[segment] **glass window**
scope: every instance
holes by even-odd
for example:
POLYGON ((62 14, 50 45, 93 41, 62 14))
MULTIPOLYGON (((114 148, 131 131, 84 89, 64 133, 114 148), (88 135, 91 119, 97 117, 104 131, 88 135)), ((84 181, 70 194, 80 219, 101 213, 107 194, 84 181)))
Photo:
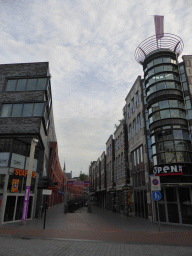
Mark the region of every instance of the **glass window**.
POLYGON ((176 152, 177 162, 185 162, 185 152, 176 152))
POLYGON ((156 65, 162 63, 162 58, 159 58, 154 60, 154 65, 156 65))
POLYGON ((186 101, 185 100, 186 108, 187 109, 191 109, 191 104, 190 100, 186 101))
POLYGON ((173 130, 173 133, 174 139, 183 139, 183 135, 182 130, 173 130))
POLYGON ((162 131, 163 139, 166 140, 173 140, 173 131, 171 130, 165 130, 167 131, 162 131))
POLYGON ((149 116, 152 112, 152 108, 149 108, 148 112, 149 110, 149 116))
POLYGON ((27 90, 35 90, 36 88, 37 79, 28 79, 27 84, 27 90))
POLYGON ((157 165, 157 156, 153 156, 153 165, 157 165))
POLYGON ((132 113, 134 113, 135 109, 134 101, 134 97, 132 100, 132 113))
POLYGON ((163 100, 165 101, 160 101, 159 104, 160 109, 169 108, 168 100, 163 100))
POLYGON ((173 59, 171 59, 171 63, 176 64, 177 64, 177 61, 173 59))
POLYGON ((179 117, 183 118, 187 118, 186 117, 185 111, 181 110, 179 110, 179 117))
POLYGON ((161 128, 163 129, 171 129, 171 126, 165 126, 163 127, 161 128))
POLYGON ((159 141, 163 141, 163 132, 159 132, 154 136, 156 137, 156 141, 159 142, 159 141))
POLYGON ((23 104, 13 104, 12 115, 12 117, 21 117, 22 109, 23 104))
POLYGON ((161 153, 157 155, 158 162, 159 164, 164 163, 165 163, 165 154, 163 153, 161 153))
POLYGON ((152 112, 159 110, 159 106, 158 103, 156 103, 152 105, 152 112))
POLYGON ((128 116, 130 119, 131 115, 131 112, 130 103, 128 106, 128 116))
POLYGON ((157 84, 157 90, 162 90, 166 88, 166 86, 164 82, 161 82, 157 84))
POLYGON ((180 65, 179 67, 180 73, 184 73, 185 72, 184 65, 180 65))
POLYGON ((177 109, 170 109, 171 115, 171 117, 176 118, 174 117, 179 117, 179 110, 177 109))
POLYGON ((24 103, 23 113, 23 117, 25 117, 32 116, 33 108, 33 103, 26 103, 25 105, 24 103))
POLYGON ((140 105, 139 96, 139 92, 137 90, 136 95, 136 106, 138 107, 140 105))
POLYGON ((163 66, 162 65, 160 66, 155 67, 155 73, 158 73, 163 71, 163 66))
POLYGON ((35 103, 34 105, 34 109, 33 116, 43 116, 44 103, 35 103))
POLYGON ((188 150, 188 143, 185 141, 177 141, 176 139, 175 144, 175 150, 178 151, 183 151, 188 150))
POLYGON ((188 119, 192 119, 192 110, 188 110, 188 119))
POLYGON ((153 61, 149 62, 147 65, 147 69, 148 69, 153 66, 153 61))
POLYGON ((131 140, 132 137, 132 128, 130 123, 129 128, 129 134, 131 140))
POLYGON ((155 83, 156 80, 156 76, 153 76, 150 80, 149 78, 149 82, 150 84, 155 83))
POLYGON ((157 121, 161 119, 159 110, 157 113, 156 111, 153 115, 153 121, 157 121))
POLYGON ((171 73, 165 73, 165 79, 167 80, 171 80, 169 79, 173 80, 174 79, 174 75, 171 73))
POLYGON ((175 86, 175 82, 166 82, 167 86, 168 89, 172 89, 173 88, 174 90, 175 86))
POLYGON ((164 144, 164 151, 166 152, 170 151, 174 151, 175 150, 173 141, 165 141, 164 144))
POLYGON ((175 72, 178 72, 178 70, 177 66, 172 66, 172 70, 175 72))
POLYGON ((168 57, 164 57, 163 59, 163 63, 170 63, 171 61, 172 60, 168 57))
POLYGON ((153 136, 155 135, 151 136, 151 142, 152 144, 155 143, 155 136, 153 136))
POLYGON ((47 81, 47 78, 40 78, 38 79, 37 90, 45 90, 47 81))
POLYGON ((178 81, 180 81, 180 79, 178 75, 174 74, 174 79, 178 81))
POLYGON ((186 81, 186 77, 185 74, 181 74, 181 78, 182 82, 185 82, 186 81))
POLYGON ((159 80, 164 80, 165 78, 164 79, 165 75, 164 73, 161 74, 159 74, 159 80))
POLYGON ((26 79, 18 79, 17 84, 16 92, 17 91, 25 91, 26 81, 26 79))
POLYGON ((137 117, 138 126, 138 130, 141 130, 142 126, 141 125, 141 115, 140 113, 137 117))
POLYGON ((162 110, 161 112, 160 110, 161 118, 161 119, 170 118, 170 111, 168 110, 162 110))
POLYGON ((12 104, 4 104, 2 110, 1 117, 10 117, 11 114, 12 104))
POLYGON ((172 71, 172 66, 170 65, 164 65, 164 71, 172 71))
POLYGON ((157 144, 157 153, 162 152, 164 152, 164 149, 163 142, 161 142, 157 144))
POLYGON ((165 155, 166 163, 169 163, 176 162, 176 156, 175 152, 171 152, 170 154, 170 152, 166 152, 165 155))
POLYGON ((155 85, 151 87, 150 88, 150 93, 152 93, 156 91, 156 85, 155 85))
POLYGON ((133 122, 133 130, 135 136, 136 133, 136 119, 134 119, 133 122))
POLYGON ((6 91, 15 91, 16 83, 17 80, 8 80, 7 83, 6 91))
POLYGON ((157 153, 156 150, 156 145, 155 145, 153 146, 152 147, 152 154, 156 154, 157 153))
POLYGON ((169 100, 170 109, 171 108, 178 108, 178 101, 176 100, 169 100))
POLYGON ((182 101, 178 101, 178 104, 179 108, 183 108, 184 110, 184 102, 182 101))
POLYGON ((178 83, 176 83, 176 88, 180 90, 182 89, 180 84, 178 83))
POLYGON ((182 85, 183 85, 183 89, 184 91, 188 90, 188 87, 187 82, 183 82, 182 85))
POLYGON ((154 74, 154 69, 152 69, 148 71, 148 76, 150 76, 154 74))
POLYGON ((188 131, 184 131, 183 129, 182 133, 183 131, 183 139, 185 140, 189 140, 189 135, 188 131))

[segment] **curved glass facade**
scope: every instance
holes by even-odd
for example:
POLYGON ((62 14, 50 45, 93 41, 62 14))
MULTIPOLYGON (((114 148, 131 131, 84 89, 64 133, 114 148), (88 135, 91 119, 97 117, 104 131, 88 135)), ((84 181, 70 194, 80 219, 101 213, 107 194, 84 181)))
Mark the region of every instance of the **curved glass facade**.
POLYGON ((189 156, 190 148, 189 134, 187 125, 178 125, 181 123, 177 120, 186 119, 186 113, 183 96, 182 95, 182 88, 175 54, 169 51, 163 51, 161 50, 146 58, 143 64, 144 70, 144 80, 145 80, 148 109, 149 127, 153 127, 153 130, 150 130, 151 134, 152 156, 154 166, 165 164, 184 163, 190 162, 189 156), (173 119, 170 123, 173 125, 163 125, 160 120, 165 120, 166 124, 169 124, 169 119, 173 119), (160 95, 159 91, 164 91, 160 95), (153 94, 152 99, 150 96, 153 94))

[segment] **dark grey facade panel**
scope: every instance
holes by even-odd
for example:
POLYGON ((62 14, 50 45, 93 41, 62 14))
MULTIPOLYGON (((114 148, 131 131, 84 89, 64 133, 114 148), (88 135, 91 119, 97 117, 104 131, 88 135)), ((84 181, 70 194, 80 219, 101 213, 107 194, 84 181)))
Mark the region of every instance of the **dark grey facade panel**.
POLYGON ((2 80, 4 80, 3 77, 10 77, 35 76, 47 76, 49 67, 49 63, 47 62, 39 62, 37 63, 28 63, 10 64, 4 64, 0 65, 0 77, 2 78, 1 81, 1 87, 2 85, 2 80))
POLYGON ((23 102, 27 103, 28 102, 42 102, 44 101, 44 97, 45 93, 44 91, 24 91, 20 92, 16 91, 14 92, 2 92, 0 95, 0 103, 12 103, 23 102))
POLYGON ((17 118, 11 117, 13 118, 7 117, 9 118, 0 118, 0 134, 24 134, 35 133, 39 133, 40 131, 41 117, 24 117, 26 118, 20 117, 15 117, 17 118))
POLYGON ((183 99, 183 95, 182 91, 176 90, 171 90, 167 89, 165 90, 159 91, 152 94, 148 97, 147 96, 147 100, 148 104, 152 104, 153 102, 157 101, 157 97, 158 99, 159 100, 169 98, 174 98, 183 99))
POLYGON ((150 128, 150 130, 152 130, 157 127, 161 126, 176 125, 183 125, 187 127, 188 124, 186 119, 175 119, 167 118, 169 119, 165 119, 154 122, 149 126, 150 128))

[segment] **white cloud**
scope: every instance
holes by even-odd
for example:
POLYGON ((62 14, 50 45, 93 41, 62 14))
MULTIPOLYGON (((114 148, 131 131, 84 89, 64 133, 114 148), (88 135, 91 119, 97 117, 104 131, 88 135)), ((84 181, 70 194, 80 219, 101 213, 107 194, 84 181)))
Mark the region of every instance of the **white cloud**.
POLYGON ((87 169, 91 160, 97 160, 105 148, 106 139, 114 132, 114 125, 122 116, 122 109, 124 105, 124 100, 130 88, 138 76, 143 74, 141 66, 135 61, 134 56, 135 49, 144 39, 155 34, 153 15, 165 15, 165 32, 178 35, 183 39, 185 46, 183 54, 191 54, 191 44, 192 6, 191 1, 178 0, 144 1, 110 0, 106 1, 90 0, 73 1, 67 0, 46 1, 42 0, 29 1, 19 0, 11 4, 7 1, 3 1, 1 6, 0 29, 0 59, 2 63, 49 61, 52 78, 52 89, 56 131, 59 145, 59 154, 62 166, 65 159, 67 168, 80 171, 80 168, 87 169))

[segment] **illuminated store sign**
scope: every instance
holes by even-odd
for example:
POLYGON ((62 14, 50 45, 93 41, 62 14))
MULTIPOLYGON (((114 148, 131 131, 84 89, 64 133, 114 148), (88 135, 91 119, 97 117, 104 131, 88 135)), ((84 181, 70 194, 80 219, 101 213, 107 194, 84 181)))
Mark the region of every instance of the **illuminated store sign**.
POLYGON ((183 166, 179 165, 171 165, 169 166, 157 166, 153 168, 153 173, 157 176, 175 175, 183 175, 183 166))
POLYGON ((24 169, 25 158, 26 157, 18 154, 13 153, 12 156, 11 162, 11 166, 10 167, 22 169, 24 169))
MULTIPOLYGON (((26 177, 28 172, 28 171, 20 169, 16 169, 15 168, 14 173, 17 177, 18 174, 18 176, 22 176, 26 177)), ((30 177, 35 178, 35 172, 32 172, 32 176, 30 177)))
POLYGON ((9 157, 10 153, 6 152, 2 152, 1 154, 0 152, 0 167, 7 167, 8 165, 9 157))

